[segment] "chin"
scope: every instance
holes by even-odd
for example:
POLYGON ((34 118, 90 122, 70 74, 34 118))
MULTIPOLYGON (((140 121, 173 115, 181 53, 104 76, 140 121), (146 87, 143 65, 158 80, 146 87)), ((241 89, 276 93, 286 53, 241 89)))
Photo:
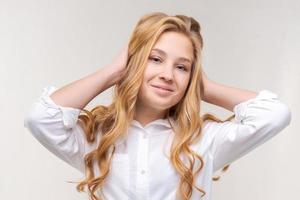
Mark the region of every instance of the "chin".
POLYGON ((158 110, 164 110, 169 108, 173 106, 175 104, 173 104, 168 100, 165 101, 158 98, 155 98, 154 100, 153 96, 148 99, 149 105, 151 105, 153 108, 155 104, 155 109, 158 110))

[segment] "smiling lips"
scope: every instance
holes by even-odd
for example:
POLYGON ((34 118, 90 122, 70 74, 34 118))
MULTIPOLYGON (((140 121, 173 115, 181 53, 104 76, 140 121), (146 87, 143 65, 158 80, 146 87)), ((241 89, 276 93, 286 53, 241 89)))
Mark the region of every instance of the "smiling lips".
POLYGON ((154 87, 159 88, 165 90, 173 92, 171 91, 174 91, 170 88, 166 86, 160 85, 151 85, 154 87))

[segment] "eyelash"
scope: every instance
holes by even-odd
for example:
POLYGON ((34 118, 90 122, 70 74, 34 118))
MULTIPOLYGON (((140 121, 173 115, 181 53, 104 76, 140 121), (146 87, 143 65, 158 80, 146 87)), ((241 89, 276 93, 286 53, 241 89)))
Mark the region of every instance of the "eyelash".
MULTIPOLYGON (((150 57, 149 59, 155 62, 154 60, 157 59, 161 61, 160 58, 156 57, 150 57)), ((186 67, 183 65, 178 65, 182 67, 183 67, 183 71, 187 71, 186 67)))

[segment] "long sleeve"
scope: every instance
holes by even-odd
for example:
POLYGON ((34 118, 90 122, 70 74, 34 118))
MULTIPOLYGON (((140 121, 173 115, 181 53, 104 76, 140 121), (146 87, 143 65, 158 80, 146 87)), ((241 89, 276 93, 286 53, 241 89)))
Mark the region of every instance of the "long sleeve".
POLYGON ((77 123, 78 117, 80 113, 80 109, 68 107, 64 107, 56 104, 49 96, 57 89, 53 86, 49 86, 44 88, 42 94, 37 101, 33 103, 29 110, 26 114, 24 120, 24 125, 40 143, 50 151, 63 160, 83 173, 84 171, 84 155, 93 148, 93 145, 87 143, 83 130, 77 123))
POLYGON ((214 158, 213 164, 214 172, 229 164, 245 155, 252 150, 265 142, 277 134, 290 124, 291 120, 291 112, 288 106, 279 99, 277 94, 268 90, 261 90, 256 97, 253 98, 235 105, 234 110, 235 117, 232 121, 220 122, 212 121, 208 126, 208 132, 213 137, 212 154, 214 158))

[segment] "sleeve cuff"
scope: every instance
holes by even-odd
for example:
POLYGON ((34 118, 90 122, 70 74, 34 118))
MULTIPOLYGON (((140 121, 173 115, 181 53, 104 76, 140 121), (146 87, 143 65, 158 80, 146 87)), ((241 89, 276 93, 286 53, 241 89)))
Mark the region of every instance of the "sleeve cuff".
POLYGON ((252 103, 257 100, 261 100, 265 99, 269 100, 270 99, 278 99, 278 94, 275 93, 269 90, 265 89, 264 89, 260 91, 259 92, 257 96, 246 101, 240 103, 236 105, 235 105, 233 110, 235 114, 235 121, 240 122, 247 116, 247 110, 248 105, 252 103))
POLYGON ((53 86, 47 86, 43 88, 43 92, 39 99, 42 104, 47 107, 46 112, 52 116, 54 116, 60 112, 62 113, 63 125, 64 123, 65 128, 69 129, 74 127, 75 126, 78 119, 79 113, 80 115, 81 110, 76 108, 61 106, 55 103, 50 97, 50 96, 53 92, 57 90, 57 88, 53 86))

